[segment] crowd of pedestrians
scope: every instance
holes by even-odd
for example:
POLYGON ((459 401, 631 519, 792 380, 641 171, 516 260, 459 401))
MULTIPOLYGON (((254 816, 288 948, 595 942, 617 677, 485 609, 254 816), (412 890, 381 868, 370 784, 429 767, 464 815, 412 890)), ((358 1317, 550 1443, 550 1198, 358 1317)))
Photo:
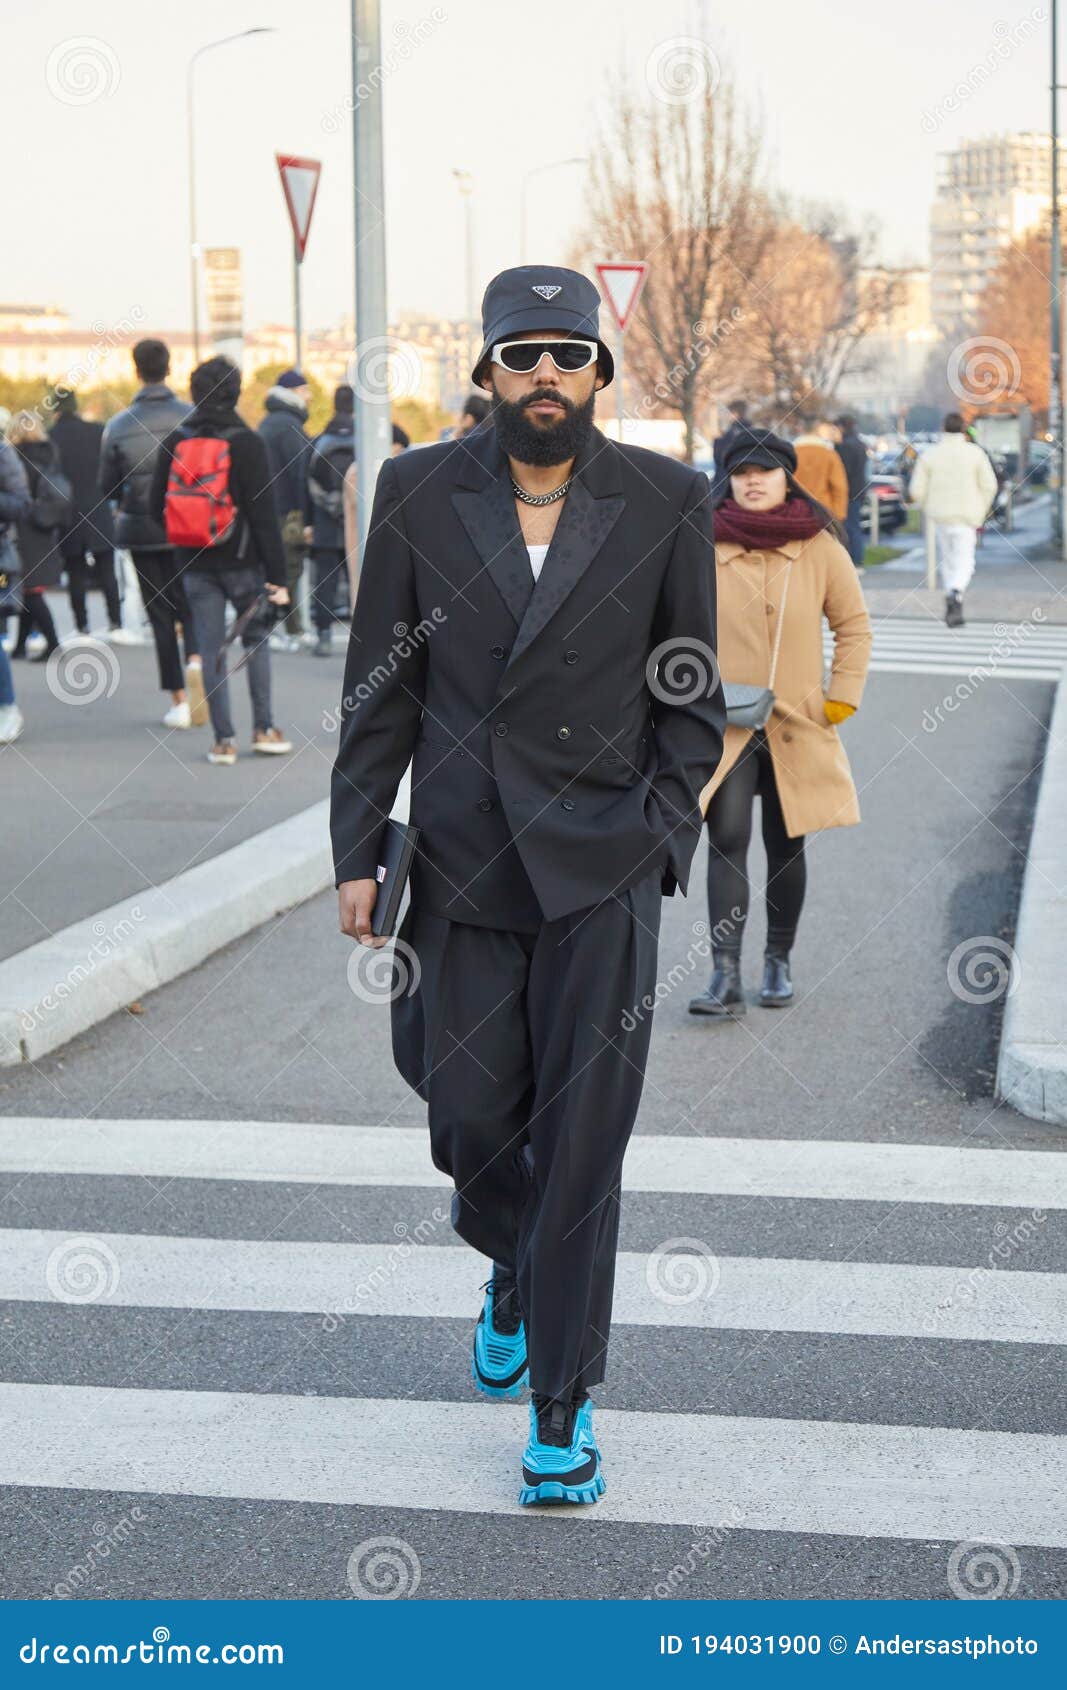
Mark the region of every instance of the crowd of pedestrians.
MULTIPOLYGON (((226 606, 238 617, 252 699, 252 749, 277 754, 290 745, 272 718, 270 652, 310 649, 317 658, 332 655, 335 629, 350 623, 358 571, 357 480, 353 389, 339 384, 325 429, 309 434, 310 382, 299 368, 285 370, 266 394, 264 415, 255 433, 237 415, 240 373, 224 359, 212 358, 192 373, 190 404, 169 386, 170 355, 164 342, 146 338, 132 349, 139 388, 130 405, 104 425, 81 416, 76 394, 60 387, 52 397, 50 427, 33 411, 0 415, 0 626, 15 616, 17 632, 9 650, 0 641, 0 744, 19 736, 24 724, 15 697, 11 660, 47 661, 61 644, 47 596, 66 582, 77 640, 89 639, 90 594, 100 594, 108 623, 103 638, 119 644, 140 639, 125 624, 116 549, 128 553, 155 648, 160 688, 166 693, 165 728, 214 727, 210 761, 231 764, 238 754, 226 678, 226 606), (170 519, 182 498, 171 474, 175 447, 196 438, 225 442, 232 531, 181 543, 170 519)), ((974 572, 976 535, 997 499, 998 480, 987 454, 969 438, 960 415, 948 414, 940 443, 913 457, 903 492, 933 525, 949 627, 963 623, 963 595, 974 572)), ((830 417, 799 412, 790 446, 788 499, 801 496, 828 514, 854 566, 862 568, 867 546, 865 517, 871 494, 869 453, 852 416, 830 417)), ((728 465, 759 430, 744 399, 727 405, 728 426, 714 442, 713 506, 734 496, 728 465)), ((491 425, 491 399, 474 390, 441 440, 465 440, 491 425)), ((393 455, 411 444, 403 429, 393 426, 393 455)), ((778 865, 779 882, 799 883, 778 865)))
MULTIPOLYGON (((960 413, 950 412, 943 419, 941 441, 920 451, 909 441, 899 456, 900 500, 910 502, 931 523, 945 602, 944 619, 949 627, 963 626, 963 595, 974 573, 977 538, 984 524, 994 516, 1002 478, 986 451, 977 443, 960 413)), ((843 541, 856 568, 863 567, 868 541, 863 521, 872 496, 871 456, 852 415, 842 414, 832 420, 812 412, 799 412, 791 444, 797 462, 791 473, 798 489, 816 501, 840 523, 843 541)), ((713 500, 717 503, 725 496, 729 480, 726 464, 731 451, 754 428, 748 403, 740 398, 727 405, 728 426, 714 442, 713 500)))
MULTIPOLYGON (((192 371, 189 402, 169 385, 170 353, 164 342, 145 338, 132 349, 139 388, 130 404, 103 425, 80 416, 76 393, 60 387, 48 399, 49 428, 36 411, 0 412, 0 629, 14 617, 17 631, 10 648, 0 639, 0 744, 19 738, 25 724, 15 696, 13 661, 47 662, 62 644, 47 596, 66 584, 75 630, 64 644, 90 641, 90 593, 101 594, 108 623, 100 637, 113 644, 140 643, 140 632, 126 627, 116 550, 128 553, 155 649, 160 689, 168 696, 162 725, 172 731, 212 725, 210 763, 232 765, 238 756, 227 675, 238 666, 247 668, 252 711, 252 751, 283 755, 292 745, 273 719, 270 651, 299 649, 308 637, 302 621, 301 584, 308 567, 313 652, 328 657, 335 625, 350 622, 358 567, 353 389, 341 384, 326 428, 312 438, 307 431, 310 385, 300 369, 285 370, 268 393, 259 430, 251 430, 238 414, 241 374, 227 358, 213 357, 192 371), (227 652, 239 635, 244 655, 235 664, 227 652), (229 606, 238 635, 226 633, 229 606)), ((410 445, 406 432, 394 425, 393 454, 410 445)), ((485 419, 462 415, 459 432, 485 419)))

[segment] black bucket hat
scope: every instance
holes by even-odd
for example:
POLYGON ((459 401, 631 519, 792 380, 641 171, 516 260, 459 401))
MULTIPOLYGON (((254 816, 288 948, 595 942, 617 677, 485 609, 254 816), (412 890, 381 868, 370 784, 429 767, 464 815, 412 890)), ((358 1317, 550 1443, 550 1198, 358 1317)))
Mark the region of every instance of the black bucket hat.
POLYGON ((792 474, 796 472, 797 462, 796 451, 791 443, 767 429, 753 428, 742 424, 732 431, 724 450, 722 463, 716 465, 716 470, 725 476, 735 473, 747 464, 771 469, 780 468, 792 474))
POLYGON ((614 368, 612 354, 599 335, 599 321, 600 291, 586 276, 569 268, 539 265, 513 267, 495 276, 486 287, 482 302, 483 345, 471 376, 476 387, 493 344, 530 330, 596 340, 599 350, 598 364, 606 386, 613 380, 614 368))

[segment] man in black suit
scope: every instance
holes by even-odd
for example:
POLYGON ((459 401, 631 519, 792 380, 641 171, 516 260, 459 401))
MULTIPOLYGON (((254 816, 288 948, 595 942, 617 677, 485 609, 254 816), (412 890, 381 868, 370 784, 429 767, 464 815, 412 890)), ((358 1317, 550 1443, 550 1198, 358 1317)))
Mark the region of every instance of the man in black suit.
POLYGON ((455 1180, 452 1226, 494 1264, 474 1342, 473 1380, 487 1395, 516 1396, 529 1378, 533 1395, 520 1501, 593 1501, 604 1489, 587 1390, 603 1378, 610 1320, 622 1160, 637 1112, 650 1036, 661 897, 684 889, 701 826, 699 794, 721 757, 725 715, 715 659, 714 564, 706 477, 662 455, 608 441, 593 425, 595 393, 613 379, 612 354, 599 338, 597 288, 571 269, 525 265, 495 277, 483 297, 484 344, 471 379, 493 397, 490 422, 465 440, 436 444, 385 463, 379 476, 348 651, 331 819, 342 931, 369 946, 380 838, 404 771, 413 757, 411 821, 421 829, 408 911, 396 940, 412 989, 392 992, 393 1049, 399 1071, 428 1103, 432 1157, 455 1180))

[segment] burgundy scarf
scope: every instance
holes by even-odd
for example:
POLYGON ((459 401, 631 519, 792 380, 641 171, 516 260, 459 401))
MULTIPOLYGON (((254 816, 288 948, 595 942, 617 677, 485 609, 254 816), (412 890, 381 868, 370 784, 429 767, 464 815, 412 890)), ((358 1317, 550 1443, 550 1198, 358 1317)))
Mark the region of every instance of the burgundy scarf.
POLYGON ((767 511, 749 511, 744 509, 731 497, 727 497, 713 512, 713 540, 733 542, 748 550, 773 549, 786 542, 811 538, 823 529, 824 522, 803 498, 791 494, 783 504, 767 511))

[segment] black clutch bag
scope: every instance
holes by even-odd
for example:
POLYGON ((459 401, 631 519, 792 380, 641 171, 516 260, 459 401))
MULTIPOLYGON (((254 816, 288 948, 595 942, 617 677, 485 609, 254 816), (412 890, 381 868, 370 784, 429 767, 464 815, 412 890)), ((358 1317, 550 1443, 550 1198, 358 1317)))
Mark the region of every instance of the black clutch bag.
POLYGON ((371 919, 371 932, 377 937, 392 937, 396 932, 401 904, 420 832, 417 827, 390 819, 383 832, 379 848, 379 861, 376 871, 378 892, 371 919))

